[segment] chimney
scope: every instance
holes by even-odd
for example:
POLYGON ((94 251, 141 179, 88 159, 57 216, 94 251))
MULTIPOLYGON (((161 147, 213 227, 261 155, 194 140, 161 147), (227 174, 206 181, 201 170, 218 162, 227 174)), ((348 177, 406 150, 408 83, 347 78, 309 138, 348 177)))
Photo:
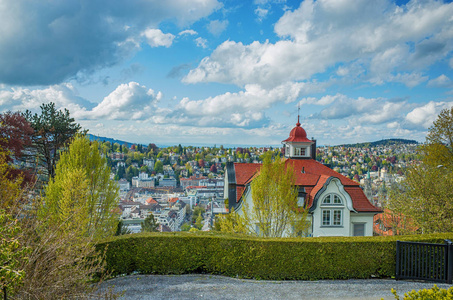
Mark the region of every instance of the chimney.
POLYGON ((311 146, 311 158, 314 160, 316 160, 316 140, 312 138, 313 144, 311 146))

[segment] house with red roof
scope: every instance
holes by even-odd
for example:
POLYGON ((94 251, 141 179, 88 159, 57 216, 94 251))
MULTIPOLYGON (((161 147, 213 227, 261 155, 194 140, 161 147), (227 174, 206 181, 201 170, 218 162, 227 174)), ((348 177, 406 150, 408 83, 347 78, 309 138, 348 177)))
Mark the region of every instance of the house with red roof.
MULTIPOLYGON (((283 141, 285 165, 292 167, 295 173, 295 184, 299 190, 298 201, 299 206, 308 209, 311 225, 310 236, 373 236, 373 217, 382 211, 369 201, 358 183, 334 171, 316 160, 316 140, 307 139, 306 131, 302 128, 298 118, 297 126, 292 129, 288 138, 283 141)), ((226 167, 225 178, 224 195, 228 200, 229 210, 233 209, 240 214, 244 203, 249 204, 245 207, 252 207, 253 202, 250 184, 259 173, 261 164, 245 163, 235 163, 229 162, 226 167)))

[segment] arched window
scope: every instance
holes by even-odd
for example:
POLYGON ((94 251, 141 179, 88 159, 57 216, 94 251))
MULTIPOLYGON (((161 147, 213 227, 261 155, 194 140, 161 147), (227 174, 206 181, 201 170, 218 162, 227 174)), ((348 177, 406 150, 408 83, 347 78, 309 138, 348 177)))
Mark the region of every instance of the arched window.
POLYGON ((343 226, 343 210, 344 206, 342 198, 336 194, 327 194, 323 199, 321 203, 321 213, 322 217, 321 224, 323 226, 335 227, 336 226, 343 226))

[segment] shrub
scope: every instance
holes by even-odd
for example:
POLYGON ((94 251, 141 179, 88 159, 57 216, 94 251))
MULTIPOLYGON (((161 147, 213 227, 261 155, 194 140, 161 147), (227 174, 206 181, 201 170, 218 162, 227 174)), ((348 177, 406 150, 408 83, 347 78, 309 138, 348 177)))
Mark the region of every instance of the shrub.
MULTIPOLYGON (((424 289, 417 291, 413 290, 410 292, 404 294, 404 300, 436 300, 453 299, 453 287, 451 287, 447 290, 438 288, 435 284, 432 289, 424 289)), ((395 299, 399 300, 400 296, 397 294, 396 290, 392 289, 392 293, 393 295, 394 293, 395 299)))
POLYGON ((201 232, 181 232, 177 233, 145 233, 116 237, 98 244, 99 249, 106 249, 106 268, 114 274, 129 274, 133 272, 152 274, 210 273, 247 278, 278 280, 305 280, 391 277, 395 275, 396 241, 400 240, 439 243, 443 243, 444 239, 453 239, 453 234, 446 234, 388 237, 330 237, 308 238, 257 238, 237 235, 201 232))

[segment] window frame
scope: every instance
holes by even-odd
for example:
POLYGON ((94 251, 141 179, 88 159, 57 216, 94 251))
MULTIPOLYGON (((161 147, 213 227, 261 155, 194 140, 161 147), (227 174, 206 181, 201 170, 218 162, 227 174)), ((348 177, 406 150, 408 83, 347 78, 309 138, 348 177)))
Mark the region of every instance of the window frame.
POLYGON ((343 227, 344 217, 344 207, 345 205, 342 197, 335 193, 330 193, 323 198, 321 202, 321 227, 343 227))

